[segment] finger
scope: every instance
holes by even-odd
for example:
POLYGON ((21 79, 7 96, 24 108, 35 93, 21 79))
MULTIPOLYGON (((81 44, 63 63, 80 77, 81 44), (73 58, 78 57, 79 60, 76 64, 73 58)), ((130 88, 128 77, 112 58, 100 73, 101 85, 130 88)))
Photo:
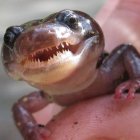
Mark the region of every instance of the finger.
POLYGON ((139 5, 140 5, 140 1, 138 0, 115 0, 113 1, 109 0, 107 4, 99 13, 96 18, 100 21, 99 22, 101 25, 104 32, 105 38, 105 42, 106 46, 104 47, 108 50, 111 50, 119 44, 124 43, 130 43, 137 47, 140 52, 140 42, 139 38, 140 34, 140 28, 139 24, 140 20, 140 13, 139 15, 140 10, 139 5))
POLYGON ((64 111, 52 121, 48 124, 48 127, 51 132, 50 139, 53 140, 63 140, 67 139, 78 140, 121 140, 125 139, 130 140, 138 140, 140 139, 139 130, 140 123, 139 119, 140 113, 140 95, 137 95, 136 99, 132 101, 124 100, 116 101, 113 96, 106 96, 91 100, 82 102, 82 103, 70 107, 64 111))
POLYGON ((122 0, 115 0, 111 1, 113 0, 108 0, 106 3, 97 14, 96 17, 96 19, 100 25, 101 26, 107 21, 113 12, 116 8, 120 2, 122 0))

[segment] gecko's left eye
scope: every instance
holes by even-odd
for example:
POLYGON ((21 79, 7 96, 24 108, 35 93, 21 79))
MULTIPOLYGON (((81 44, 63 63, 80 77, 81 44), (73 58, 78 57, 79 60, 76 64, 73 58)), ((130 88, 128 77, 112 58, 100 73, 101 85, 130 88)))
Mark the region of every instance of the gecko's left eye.
POLYGON ((65 21, 67 25, 71 27, 71 28, 75 28, 75 30, 78 26, 78 18, 76 17, 77 16, 71 15, 67 17, 66 17, 65 21))
POLYGON ((57 18, 58 21, 65 24, 71 28, 72 29, 77 29, 78 27, 78 21, 79 23, 78 17, 74 14, 64 13, 62 13, 58 15, 57 18))
POLYGON ((64 19, 65 24, 69 26, 70 28, 75 30, 78 29, 78 17, 75 15, 73 14, 69 14, 71 15, 66 16, 64 19))
POLYGON ((6 32, 4 36, 4 42, 11 50, 13 48, 14 44, 14 43, 16 39, 20 34, 23 30, 24 29, 19 26, 13 26, 9 27, 6 31, 6 32))

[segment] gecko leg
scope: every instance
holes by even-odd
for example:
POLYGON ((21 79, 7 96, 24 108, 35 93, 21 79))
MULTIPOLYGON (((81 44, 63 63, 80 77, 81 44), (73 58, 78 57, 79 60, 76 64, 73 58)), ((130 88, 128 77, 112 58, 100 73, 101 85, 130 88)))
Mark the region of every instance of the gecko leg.
POLYGON ((128 99, 132 99, 135 98, 135 94, 137 91, 138 89, 139 91, 140 85, 140 79, 135 79, 137 80, 129 80, 121 84, 116 88, 115 92, 116 94, 115 93, 115 98, 118 98, 116 99, 121 98, 122 93, 126 92, 124 91, 128 91, 127 99, 128 97, 128 99))
POLYGON ((49 135, 49 131, 45 126, 37 124, 37 123, 32 114, 33 113, 41 109, 50 103, 49 101, 47 102, 46 96, 43 92, 39 91, 38 92, 34 92, 26 96, 25 96, 18 100, 18 102, 13 105, 13 116, 17 127, 25 140, 47 140, 47 138, 49 135))
POLYGON ((136 49, 131 45, 123 45, 120 47, 124 48, 122 56, 123 61, 127 74, 128 72, 129 78, 131 80, 128 80, 125 82, 121 84, 116 88, 115 92, 115 96, 116 98, 120 98, 122 94, 126 92, 127 90, 127 99, 133 99, 135 97, 135 93, 140 89, 140 64, 139 66, 140 62, 140 55, 136 49))
POLYGON ((134 98, 134 94, 140 89, 140 55, 133 45, 126 44, 122 44, 112 51, 110 55, 105 59, 101 67, 101 69, 104 73, 104 76, 106 73, 108 77, 105 79, 109 79, 112 83, 114 83, 114 88, 116 88, 115 93, 115 98, 121 98, 121 97, 123 93, 127 93, 127 97, 128 99, 132 99, 134 98), (120 83, 123 81, 124 81, 124 83, 120 83), (118 84, 115 85, 115 82, 116 83, 118 84), (111 77, 110 75, 111 72, 111 77))

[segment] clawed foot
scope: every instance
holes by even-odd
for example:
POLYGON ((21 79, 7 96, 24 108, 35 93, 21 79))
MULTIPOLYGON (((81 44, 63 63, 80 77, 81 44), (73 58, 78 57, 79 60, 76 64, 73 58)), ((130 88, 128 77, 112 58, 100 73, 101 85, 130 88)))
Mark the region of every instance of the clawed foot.
POLYGON ((135 94, 140 88, 140 79, 135 79, 137 80, 130 80, 123 83, 118 86, 115 91, 115 97, 116 99, 120 99, 124 93, 127 93, 127 99, 134 99, 135 98, 135 94))

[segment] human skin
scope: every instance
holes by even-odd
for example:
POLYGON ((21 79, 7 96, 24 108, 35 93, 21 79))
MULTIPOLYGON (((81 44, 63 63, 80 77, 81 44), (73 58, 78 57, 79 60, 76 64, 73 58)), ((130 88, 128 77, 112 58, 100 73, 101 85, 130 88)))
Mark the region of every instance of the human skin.
MULTIPOLYGON (((140 96, 136 95, 135 99, 131 101, 127 100, 124 97, 120 100, 115 100, 112 95, 108 95, 99 97, 76 104, 68 108, 64 111, 59 114, 55 119, 48 124, 48 126, 50 133, 49 140, 98 140, 140 140, 139 128, 140 124, 139 117, 140 112, 139 105, 140 96)), ((139 13, 139 8, 140 2, 137 0, 116 0, 112 1, 110 0, 99 13, 97 16, 97 19, 102 27, 105 35, 106 49, 110 52, 113 48, 122 43, 132 43, 140 51, 140 47, 139 36, 140 36, 139 23, 140 18, 139 13)), ((51 108, 47 108, 46 115, 42 115, 42 112, 35 115, 38 122, 48 121, 44 119, 50 115, 51 108)))

